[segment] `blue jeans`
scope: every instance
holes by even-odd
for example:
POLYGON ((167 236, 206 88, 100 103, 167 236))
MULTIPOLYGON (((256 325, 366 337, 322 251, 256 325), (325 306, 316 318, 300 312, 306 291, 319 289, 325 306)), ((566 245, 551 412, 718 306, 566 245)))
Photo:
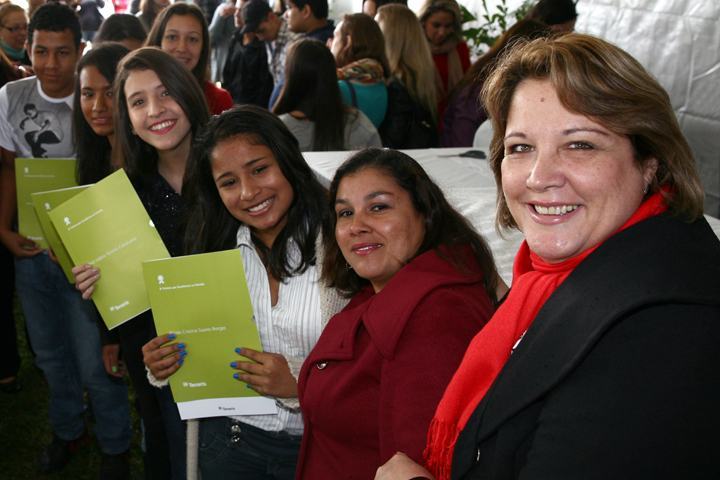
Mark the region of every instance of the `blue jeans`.
POLYGON ((236 423, 228 417, 203 418, 200 422, 199 463, 202 479, 207 480, 234 478, 241 478, 245 480, 286 480, 294 480, 296 465, 302 436, 294 436, 284 432, 270 432, 242 423, 236 423))
POLYGON ((36 355, 36 364, 44 373, 49 389, 49 420, 54 433, 62 440, 72 440, 81 436, 85 428, 84 415, 83 389, 87 389, 96 422, 95 433, 102 451, 110 455, 125 452, 130 446, 131 431, 127 388, 123 381, 107 375, 102 362, 100 338, 97 323, 97 314, 91 302, 84 301, 74 287, 68 282, 59 266, 50 260, 47 254, 42 253, 33 257, 15 260, 16 288, 22 306, 31 343, 36 355))

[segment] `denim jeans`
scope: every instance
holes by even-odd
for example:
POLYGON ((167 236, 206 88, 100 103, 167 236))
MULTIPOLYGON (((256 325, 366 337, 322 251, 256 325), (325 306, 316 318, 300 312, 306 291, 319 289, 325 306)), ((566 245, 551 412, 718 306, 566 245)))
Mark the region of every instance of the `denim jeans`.
POLYGON ((301 440, 301 436, 290 435, 285 432, 269 432, 250 425, 235 422, 228 417, 203 418, 200 422, 199 447, 199 463, 202 480, 210 480, 232 478, 241 478, 245 480, 291 480, 295 478, 295 472, 301 440))
POLYGON ((126 386, 122 380, 107 376, 102 362, 100 338, 97 323, 97 314, 91 302, 84 301, 74 287, 68 282, 59 266, 50 260, 46 252, 29 258, 16 259, 16 288, 23 310, 31 342, 36 355, 36 364, 44 373, 49 389, 49 420, 54 433, 63 440, 71 440, 79 437, 85 429, 84 416, 83 389, 87 390, 91 402, 96 423, 95 433, 102 452, 115 455, 129 449, 131 433, 128 396, 126 386))

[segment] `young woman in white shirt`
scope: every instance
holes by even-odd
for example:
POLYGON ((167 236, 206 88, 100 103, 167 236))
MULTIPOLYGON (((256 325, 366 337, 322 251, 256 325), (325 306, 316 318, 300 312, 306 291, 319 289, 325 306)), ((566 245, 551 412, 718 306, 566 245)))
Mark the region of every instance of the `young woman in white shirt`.
MULTIPOLYGON (((325 324, 346 302, 333 290, 324 288, 319 281, 320 234, 327 227, 329 215, 326 205, 326 193, 301 155, 296 139, 277 117, 258 107, 242 106, 213 117, 195 144, 187 180, 188 197, 191 201, 187 231, 187 251, 194 253, 240 248, 263 352, 252 350, 239 345, 235 352, 228 352, 228 374, 261 394, 277 398, 278 412, 272 415, 208 418, 200 421, 199 465, 203 480, 215 478, 293 478, 303 425, 297 402, 297 376, 303 361, 316 342, 325 324)), ((192 359, 192 345, 175 343, 173 334, 164 334, 148 342, 143 349, 145 364, 156 379, 165 380, 181 367, 186 357, 192 359)))

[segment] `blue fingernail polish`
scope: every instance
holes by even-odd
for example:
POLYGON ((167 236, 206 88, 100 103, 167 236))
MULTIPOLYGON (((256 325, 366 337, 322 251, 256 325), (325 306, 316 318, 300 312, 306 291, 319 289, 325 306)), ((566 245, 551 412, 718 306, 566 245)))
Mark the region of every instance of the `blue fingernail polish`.
POLYGON ((183 349, 185 348, 185 344, 183 343, 178 343, 177 346, 178 349, 183 349))
POLYGON ((177 364, 178 362, 178 365, 182 365, 184 361, 184 357, 182 357, 178 360, 177 364))
POLYGON ((246 384, 246 388, 251 389, 253 388, 250 384, 246 384))
POLYGON ((239 375, 238 373, 234 373, 233 376, 234 379, 239 379, 239 375))
POLYGON ((240 354, 242 349, 240 347, 236 347, 238 348, 235 348, 235 352, 239 354, 240 354))
POLYGON ((234 362, 234 361, 230 363, 230 366, 233 368, 237 368, 237 362, 234 362))
POLYGON ((183 358, 186 356, 187 356, 188 352, 187 351, 184 351, 180 352, 180 357, 183 358))
POLYGON ((174 333, 169 333, 168 336, 169 339, 172 340, 176 338, 176 334, 174 333))

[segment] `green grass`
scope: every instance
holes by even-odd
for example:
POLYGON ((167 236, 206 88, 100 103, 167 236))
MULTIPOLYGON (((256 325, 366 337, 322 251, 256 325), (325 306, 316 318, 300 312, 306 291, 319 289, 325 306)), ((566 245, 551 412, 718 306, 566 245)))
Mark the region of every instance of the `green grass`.
MULTIPOLYGON (((48 389, 41 371, 34 366, 26 341, 24 321, 16 305, 16 322, 21 360, 21 368, 18 376, 23 389, 17 394, 0 394, 0 478, 7 480, 42 479, 52 480, 57 479, 97 479, 100 465, 100 452, 94 439, 78 451, 62 471, 49 475, 43 475, 37 472, 37 458, 41 449, 51 441, 52 435, 47 416, 48 398, 48 389)), ((140 441, 140 423, 136 412, 132 408, 133 436, 131 450, 131 479, 143 479, 142 454, 139 447, 140 441)), ((92 418, 88 418, 87 423, 91 432, 93 425, 92 418)), ((132 401, 133 397, 132 390, 130 396, 132 401)))

